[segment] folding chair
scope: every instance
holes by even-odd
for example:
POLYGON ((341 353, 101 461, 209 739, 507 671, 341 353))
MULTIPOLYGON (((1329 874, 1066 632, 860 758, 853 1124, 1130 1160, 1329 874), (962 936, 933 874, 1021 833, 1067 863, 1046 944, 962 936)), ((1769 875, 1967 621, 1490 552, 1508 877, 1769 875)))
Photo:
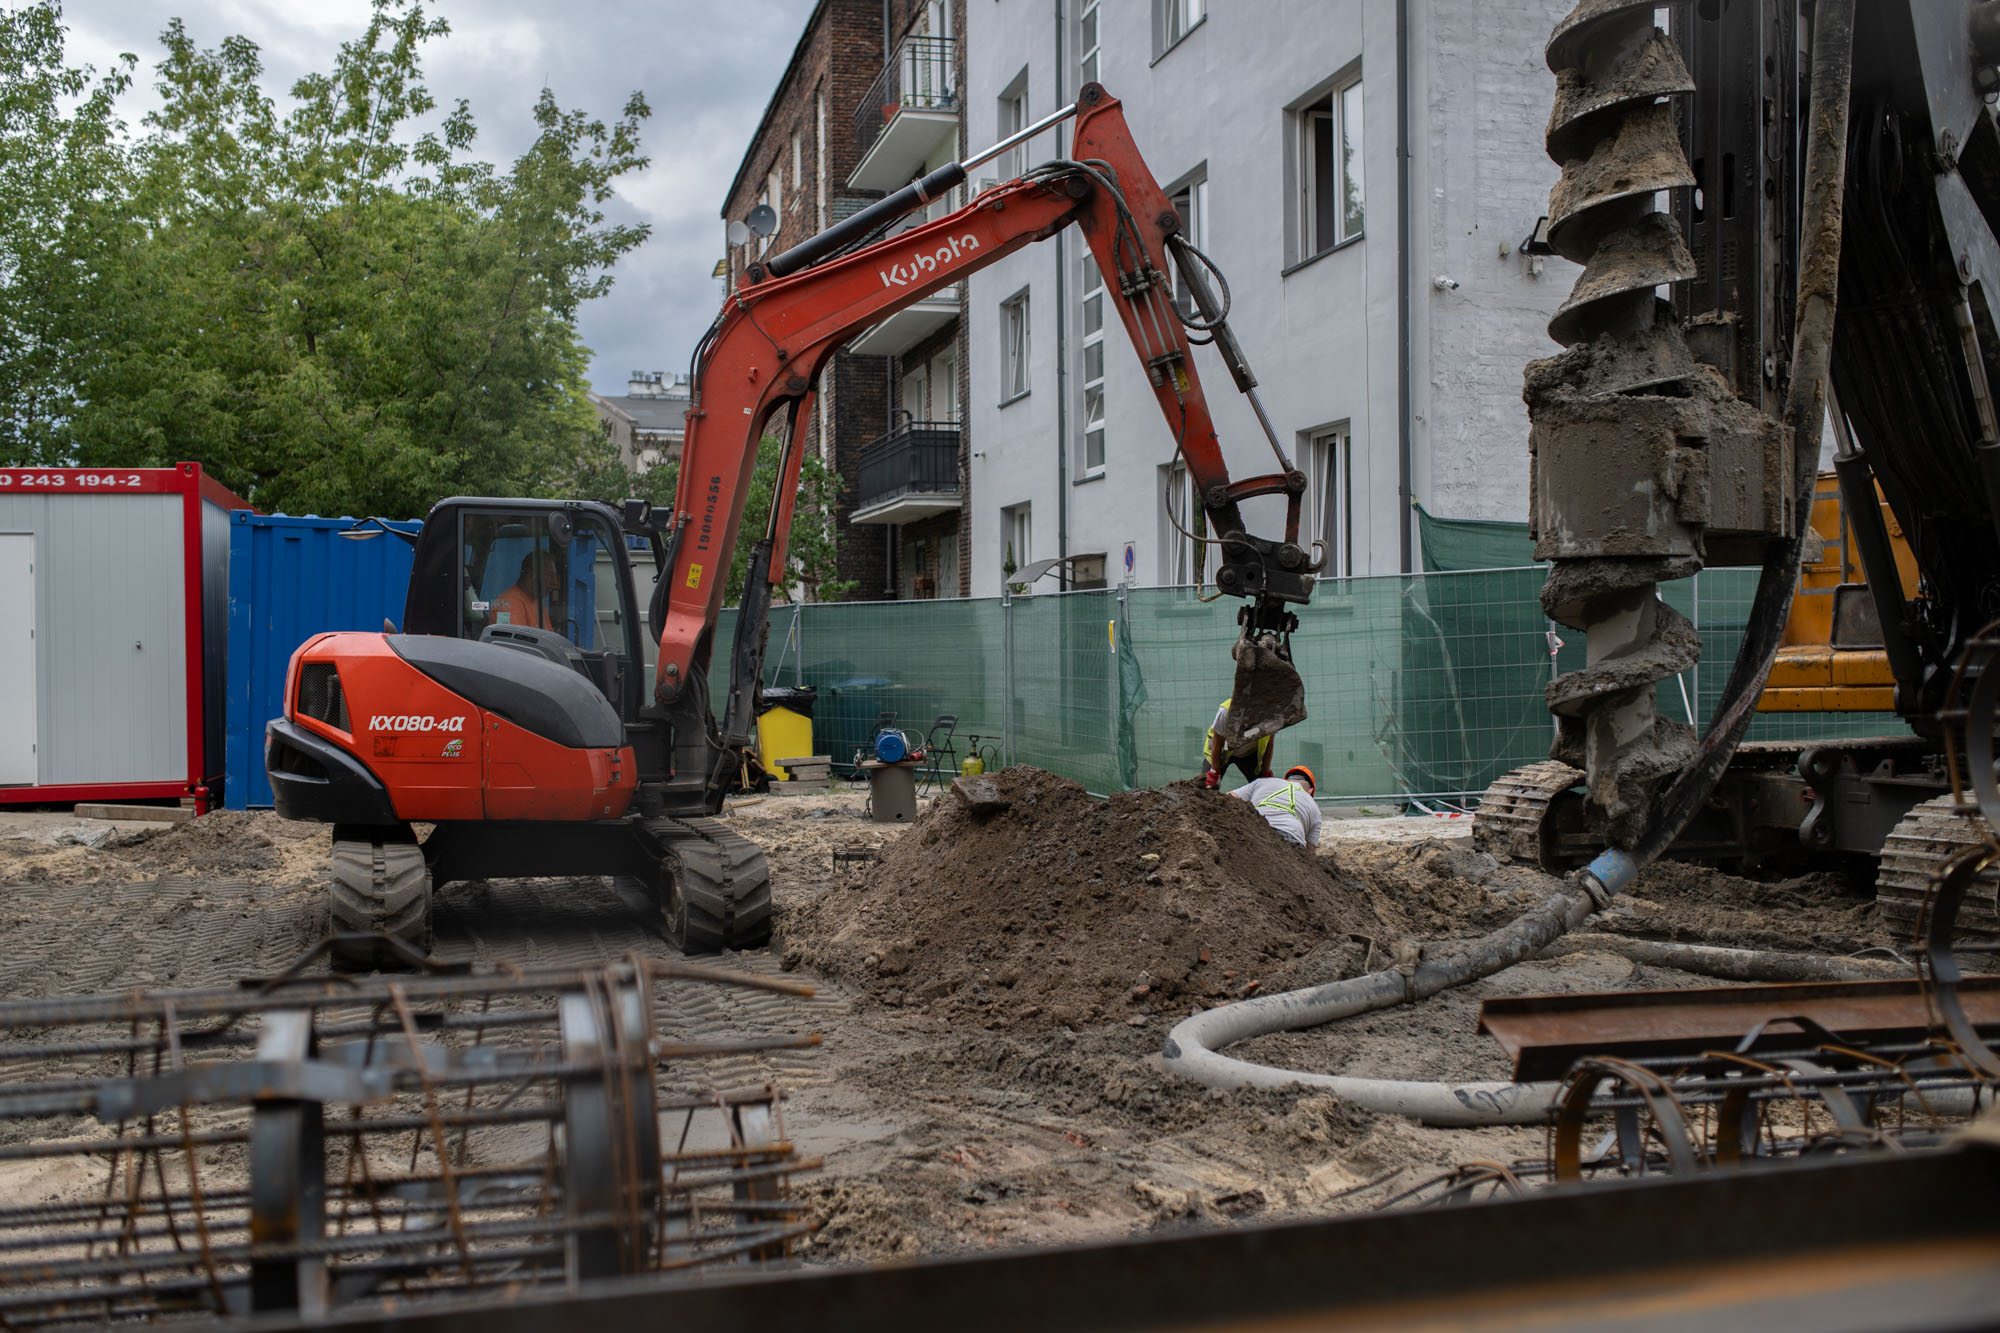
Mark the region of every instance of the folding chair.
POLYGON ((958 759, 953 740, 957 719, 956 714, 940 714, 926 734, 927 763, 923 774, 925 791, 940 787, 958 775, 958 759))

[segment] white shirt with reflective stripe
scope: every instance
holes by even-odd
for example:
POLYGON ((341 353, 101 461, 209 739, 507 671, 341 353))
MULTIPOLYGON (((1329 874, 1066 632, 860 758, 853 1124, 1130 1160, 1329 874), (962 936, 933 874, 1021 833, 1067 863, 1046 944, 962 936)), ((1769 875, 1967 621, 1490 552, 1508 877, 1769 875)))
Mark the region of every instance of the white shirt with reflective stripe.
POLYGON ((1313 797, 1303 786, 1280 778, 1264 778, 1252 782, 1230 793, 1251 803, 1268 823, 1283 836, 1297 844, 1316 848, 1320 839, 1321 814, 1313 797))

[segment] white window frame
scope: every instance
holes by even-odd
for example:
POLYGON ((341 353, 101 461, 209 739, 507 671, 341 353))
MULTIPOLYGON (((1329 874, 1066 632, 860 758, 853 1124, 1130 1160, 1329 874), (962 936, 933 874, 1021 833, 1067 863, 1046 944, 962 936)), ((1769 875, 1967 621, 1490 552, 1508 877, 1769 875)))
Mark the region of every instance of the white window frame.
MULTIPOLYGON (((1028 126, 1028 72, 1025 66, 997 100, 996 143, 1028 126)), ((996 169, 1001 180, 1012 180, 1023 174, 1027 165, 1027 144, 1023 143, 1010 149, 1000 157, 996 169)))
POLYGON ((1344 422, 1302 434, 1299 463, 1308 480, 1300 514, 1300 545, 1310 552, 1314 541, 1321 542, 1325 559, 1320 577, 1351 577, 1353 516, 1352 481, 1353 461, 1351 424, 1344 422))
MULTIPOLYGON (((1168 199, 1181 221, 1182 235, 1196 250, 1207 251, 1209 226, 1209 195, 1206 163, 1204 163, 1167 189, 1168 199)), ((1169 273, 1174 301, 1185 316, 1195 314, 1192 296, 1177 266, 1170 264, 1169 273)))
POLYGON ((1153 57, 1156 62, 1205 20, 1205 0, 1152 0, 1153 41, 1153 57))
POLYGON ((1078 16, 1078 63, 1079 85, 1100 80, 1101 71, 1102 20, 1099 0, 1082 0, 1078 16))
POLYGON ((1016 572, 1033 561, 1032 542, 1032 502, 1002 507, 1000 524, 1001 546, 997 567, 1003 571, 1003 580, 1011 580, 1011 575, 1006 573, 1007 558, 1012 555, 1016 572))
POLYGON ((1292 174, 1297 192, 1292 213, 1296 239, 1295 262, 1302 262, 1361 239, 1365 234, 1365 120, 1362 113, 1364 95, 1361 71, 1357 66, 1293 109, 1294 160, 1292 174))
POLYGON ((1001 405, 1006 405, 1028 395, 1031 391, 1030 364, 1032 354, 1030 289, 1024 288, 1000 303, 1001 405))
POLYGON ((1105 398, 1106 325, 1111 315, 1105 285, 1092 252, 1084 247, 1080 257, 1079 302, 1079 331, 1077 375, 1080 407, 1076 457, 1079 481, 1104 475, 1107 449, 1105 398))
POLYGON ((827 125, 828 107, 826 86, 822 80, 817 89, 816 106, 815 165, 816 187, 816 231, 824 231, 828 225, 827 154, 827 125))
POLYGON ((768 250, 782 228, 784 215, 783 202, 782 164, 774 164, 767 178, 765 189, 758 202, 771 206, 776 219, 771 233, 758 239, 758 254, 761 258, 768 250))
POLYGON ((1206 578, 1206 547, 1200 539, 1206 532, 1206 514, 1199 504, 1185 462, 1177 462, 1161 467, 1162 501, 1161 582, 1164 586, 1181 587, 1199 586, 1206 578))

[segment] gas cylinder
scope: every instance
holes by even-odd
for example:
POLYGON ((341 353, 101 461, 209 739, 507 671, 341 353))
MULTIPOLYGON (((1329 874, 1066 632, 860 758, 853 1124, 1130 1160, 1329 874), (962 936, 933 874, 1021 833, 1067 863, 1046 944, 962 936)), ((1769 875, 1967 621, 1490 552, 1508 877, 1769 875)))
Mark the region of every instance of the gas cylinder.
POLYGON ((977 776, 984 773, 985 767, 983 760, 976 755, 968 757, 961 761, 960 768, 961 776, 977 776))

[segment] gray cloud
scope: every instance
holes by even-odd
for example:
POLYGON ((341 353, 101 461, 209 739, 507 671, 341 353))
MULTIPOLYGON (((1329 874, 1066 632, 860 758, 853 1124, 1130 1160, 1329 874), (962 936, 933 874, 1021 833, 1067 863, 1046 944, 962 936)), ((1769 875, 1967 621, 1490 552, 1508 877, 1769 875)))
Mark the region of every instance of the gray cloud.
MULTIPOLYGON (((814 0, 651 0, 437 0, 426 8, 450 21, 453 34, 425 50, 426 81, 441 106, 466 98, 480 129, 475 153, 505 166, 533 141, 531 109, 541 87, 550 87, 558 103, 610 121, 633 91, 643 92, 653 112, 641 135, 652 165, 624 180, 607 212, 613 221, 650 223, 650 240, 617 266, 612 293, 583 307, 579 331, 593 354, 589 378, 601 392, 621 392, 628 371, 685 368, 694 343, 716 313, 722 291, 709 272, 723 251, 719 210, 735 168, 811 11, 814 0)), ((123 108, 132 125, 157 103, 150 70, 167 17, 178 14, 198 43, 209 48, 235 33, 256 41, 264 53, 265 85, 277 99, 304 73, 329 67, 338 44, 359 34, 368 19, 368 0, 318 0, 313 5, 260 0, 64 0, 73 59, 105 67, 124 50, 140 57, 139 84, 123 108)))

